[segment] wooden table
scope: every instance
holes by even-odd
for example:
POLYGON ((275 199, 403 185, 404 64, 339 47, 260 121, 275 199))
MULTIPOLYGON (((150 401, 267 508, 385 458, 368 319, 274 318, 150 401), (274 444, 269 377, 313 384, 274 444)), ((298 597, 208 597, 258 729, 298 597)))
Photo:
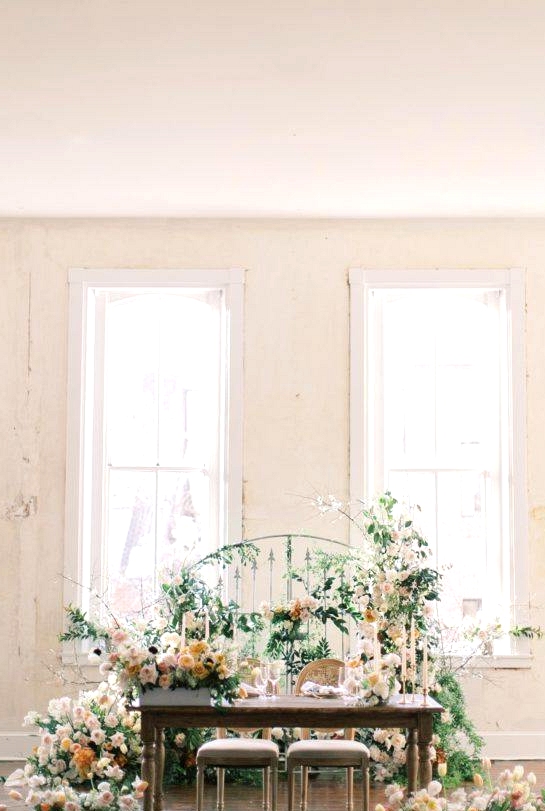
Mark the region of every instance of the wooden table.
POLYGON ((344 704, 341 699, 320 699, 297 696, 279 696, 274 699, 254 698, 236 701, 233 705, 220 708, 209 706, 136 706, 132 708, 141 712, 141 733, 143 744, 142 777, 149 785, 144 798, 144 811, 162 811, 162 785, 164 762, 164 727, 201 728, 215 727, 244 729, 280 726, 284 727, 331 728, 403 728, 407 730, 407 767, 409 792, 428 784, 432 777, 432 764, 430 758, 433 716, 444 709, 430 697, 425 704, 422 696, 408 696, 404 704, 402 697, 396 696, 385 705, 374 707, 344 704))

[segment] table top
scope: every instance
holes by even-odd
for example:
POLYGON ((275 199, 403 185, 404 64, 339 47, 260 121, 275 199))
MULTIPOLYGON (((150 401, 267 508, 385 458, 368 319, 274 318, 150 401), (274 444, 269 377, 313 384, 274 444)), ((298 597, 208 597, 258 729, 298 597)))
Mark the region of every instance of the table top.
POLYGON ((347 705, 341 698, 320 698, 289 695, 281 695, 274 698, 251 698, 236 700, 233 704, 220 707, 207 706, 140 706, 136 704, 131 708, 140 711, 144 717, 152 718, 156 724, 168 726, 173 725, 202 727, 209 726, 264 727, 277 726, 330 727, 334 728, 351 727, 416 727, 420 717, 442 712, 444 707, 428 696, 425 703, 422 695, 393 696, 386 704, 371 707, 359 704, 347 705))

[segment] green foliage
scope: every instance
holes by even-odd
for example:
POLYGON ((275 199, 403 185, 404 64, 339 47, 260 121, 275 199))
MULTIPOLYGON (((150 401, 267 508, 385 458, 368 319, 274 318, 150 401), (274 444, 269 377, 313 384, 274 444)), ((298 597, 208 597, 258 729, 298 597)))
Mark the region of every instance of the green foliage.
POLYGON ((530 639, 535 638, 539 638, 539 639, 543 637, 543 632, 541 628, 537 626, 516 626, 510 629, 509 634, 515 638, 525 638, 530 639))
POLYGON ((68 626, 67 630, 59 635, 59 641, 88 640, 96 641, 108 638, 108 634, 106 630, 102 628, 97 624, 89 620, 86 614, 79 608, 70 603, 65 609, 68 626))
POLYGON ((449 786, 455 786, 464 781, 471 780, 473 775, 479 766, 479 758, 484 742, 477 733, 473 724, 468 716, 462 687, 459 680, 453 672, 443 667, 437 674, 437 684, 440 690, 433 695, 447 711, 443 714, 434 716, 434 733, 439 736, 438 753, 447 759, 448 766, 447 777, 442 781, 449 786))

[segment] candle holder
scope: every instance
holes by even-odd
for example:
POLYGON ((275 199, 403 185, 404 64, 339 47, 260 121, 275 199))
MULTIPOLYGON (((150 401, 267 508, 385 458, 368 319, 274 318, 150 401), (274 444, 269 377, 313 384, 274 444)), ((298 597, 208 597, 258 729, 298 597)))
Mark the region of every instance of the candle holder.
POLYGON ((402 679, 402 698, 401 702, 402 704, 406 704, 406 683, 405 679, 402 679))
POLYGON ((427 705, 428 692, 429 692, 427 687, 426 686, 423 690, 423 705, 427 705))

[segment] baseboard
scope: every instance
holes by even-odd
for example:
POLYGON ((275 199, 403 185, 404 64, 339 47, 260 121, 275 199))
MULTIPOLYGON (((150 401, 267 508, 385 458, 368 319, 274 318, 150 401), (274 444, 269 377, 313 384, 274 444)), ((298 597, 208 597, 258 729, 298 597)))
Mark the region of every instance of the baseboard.
POLYGON ((545 732, 506 732, 493 732, 479 733, 485 741, 485 749, 484 754, 492 760, 545 760, 545 732))
MULTIPOLYGON (((484 754, 494 760, 545 760, 545 732, 487 732, 480 733, 485 741, 485 749, 484 754)), ((0 732, 0 761, 12 761, 25 760, 39 740, 37 735, 26 732, 0 732)))

